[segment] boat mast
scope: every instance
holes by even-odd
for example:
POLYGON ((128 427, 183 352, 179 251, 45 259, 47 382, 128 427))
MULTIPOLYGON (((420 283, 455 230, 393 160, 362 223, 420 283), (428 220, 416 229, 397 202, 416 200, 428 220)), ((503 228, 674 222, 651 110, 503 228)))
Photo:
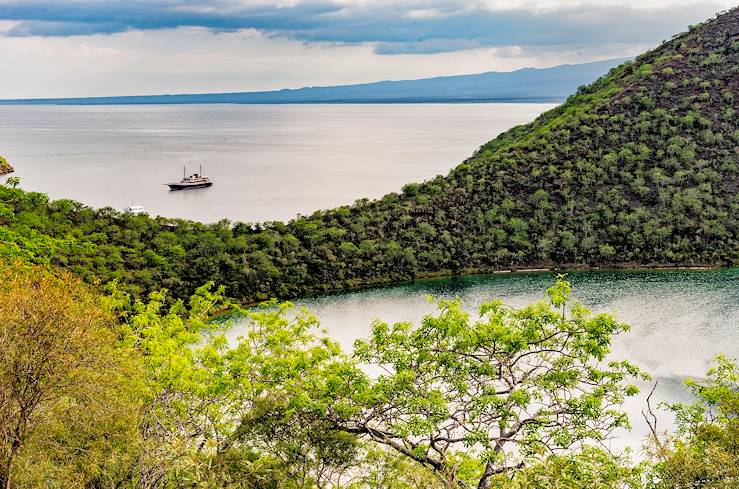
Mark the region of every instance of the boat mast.
POLYGON ((183 165, 183 179, 187 178, 186 177, 186 165, 183 165))

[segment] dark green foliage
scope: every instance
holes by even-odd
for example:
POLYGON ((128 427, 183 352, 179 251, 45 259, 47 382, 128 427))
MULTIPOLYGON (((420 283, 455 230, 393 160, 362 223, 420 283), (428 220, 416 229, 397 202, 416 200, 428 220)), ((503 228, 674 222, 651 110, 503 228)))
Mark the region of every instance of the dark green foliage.
POLYGON ((485 145, 445 177, 405 186, 402 193, 297 218, 289 223, 231 224, 225 221, 214 225, 119 215, 110 209, 92 210, 70 201, 48 202, 42 195, 3 188, 0 194, 0 221, 10 227, 0 231, 0 239, 11 248, 3 254, 20 254, 37 260, 45 257, 76 272, 89 281, 123 280, 135 294, 165 286, 176 296, 184 298, 209 279, 226 285, 230 295, 249 302, 275 296, 287 297, 439 274, 541 266, 614 266, 690 264, 739 264, 739 132, 736 119, 739 85, 739 10, 734 9, 615 69, 530 124, 511 129, 485 145), (29 240, 36 248, 26 249, 23 240, 29 240))

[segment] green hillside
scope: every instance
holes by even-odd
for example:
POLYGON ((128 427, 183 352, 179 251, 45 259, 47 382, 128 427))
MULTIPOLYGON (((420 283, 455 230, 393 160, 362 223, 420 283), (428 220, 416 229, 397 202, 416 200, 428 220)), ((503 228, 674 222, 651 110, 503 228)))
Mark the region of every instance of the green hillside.
POLYGON ((43 195, 7 188, 0 190, 0 239, 5 245, 0 253, 67 266, 90 282, 120 279, 136 294, 166 286, 183 298, 208 279, 226 285, 229 294, 248 302, 275 296, 284 297, 440 274, 536 267, 621 267, 643 265, 739 265, 739 131, 737 116, 739 93, 739 9, 733 9, 612 70, 607 76, 580 90, 562 105, 527 125, 515 127, 489 142, 447 176, 404 187, 402 193, 316 213, 285 223, 203 225, 193 222, 120 215, 111 209, 92 210, 72 201, 49 202, 43 195))

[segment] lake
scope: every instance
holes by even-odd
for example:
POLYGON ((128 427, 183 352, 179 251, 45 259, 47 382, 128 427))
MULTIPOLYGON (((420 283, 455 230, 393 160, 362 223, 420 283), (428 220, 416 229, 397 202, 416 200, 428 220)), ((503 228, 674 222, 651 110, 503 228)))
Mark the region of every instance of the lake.
POLYGON ((473 153, 481 145, 514 125, 529 122, 553 104, 380 104, 338 105, 164 105, 136 106, 0 106, 0 152, 14 167, 24 189, 45 192, 53 198, 69 197, 95 207, 110 206, 120 209, 131 204, 143 205, 152 215, 189 218, 212 223, 223 218, 244 221, 287 220, 317 210, 351 203, 362 197, 375 198, 400 189, 404 184, 444 174, 473 153), (181 179, 184 164, 194 173, 201 163, 215 185, 207 189, 171 192, 163 183, 181 179))
MULTIPOLYGON (((573 296, 585 304, 592 312, 613 312, 618 319, 631 325, 631 331, 616 337, 612 357, 632 361, 659 381, 655 397, 670 401, 689 399, 682 382, 688 377, 698 377, 704 374, 712 357, 721 352, 739 359, 739 269, 703 271, 607 271, 575 272, 567 275, 573 284, 573 296)), ((418 324, 422 317, 434 311, 434 306, 425 299, 428 294, 442 299, 459 297, 472 313, 482 301, 497 298, 518 307, 544 298, 545 291, 554 281, 555 273, 515 273, 446 278, 420 281, 405 284, 323 296, 295 301, 297 305, 306 307, 318 317, 323 327, 349 351, 355 339, 367 336, 372 319, 379 318, 386 322, 411 321, 418 324)), ((635 427, 631 433, 623 434, 613 442, 615 447, 631 446, 638 447, 648 432, 640 413, 650 386, 641 384, 643 394, 629 401, 625 407, 635 427)), ((661 430, 670 426, 670 417, 663 413, 661 430)), ((238 327, 231 333, 238 336, 238 327)))

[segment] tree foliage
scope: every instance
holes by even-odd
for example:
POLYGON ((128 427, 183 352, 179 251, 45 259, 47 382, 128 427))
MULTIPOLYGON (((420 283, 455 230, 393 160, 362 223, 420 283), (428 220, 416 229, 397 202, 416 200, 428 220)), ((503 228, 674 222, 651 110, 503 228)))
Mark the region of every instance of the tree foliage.
POLYGON ((629 426, 619 404, 636 390, 628 380, 642 374, 629 363, 609 359, 610 339, 628 328, 606 314, 593 315, 570 297, 570 285, 561 278, 548 291, 547 300, 515 310, 496 300, 482 304, 474 321, 458 301, 445 301, 419 325, 374 323, 370 337, 357 342, 352 356, 343 353, 307 311, 274 301, 246 311, 226 301, 223 289, 208 283, 186 301, 166 301, 166 292, 152 293, 147 300, 133 299, 112 284, 103 298, 65 271, 54 275, 47 268, 16 263, 0 265, 0 447, 3 487, 272 488, 276 489, 323 488, 499 487, 504 488, 543 487, 620 489, 676 487, 732 487, 736 477, 736 365, 722 358, 705 381, 689 384, 701 401, 693 406, 673 405, 681 430, 656 446, 653 464, 634 465, 627 457, 601 448, 613 429, 629 426))
POLYGON ((371 338, 357 343, 355 355, 361 362, 376 365, 387 371, 373 382, 369 390, 361 395, 364 405, 361 415, 353 419, 349 429, 377 443, 385 445, 436 471, 445 482, 464 487, 489 488, 500 473, 506 476, 552 453, 574 451, 587 442, 602 442, 614 428, 628 427, 628 418, 618 409, 626 397, 638 390, 625 382, 641 373, 636 367, 624 362, 606 360, 612 336, 628 328, 604 313, 593 317, 581 304, 570 301, 570 283, 560 279, 548 291, 549 300, 515 310, 496 300, 480 305, 478 321, 472 322, 458 301, 440 301, 438 314, 426 317, 417 329, 405 322, 390 326, 381 322, 374 323, 371 338))
POLYGON ((96 294, 69 273, 53 276, 44 269, 19 263, 7 264, 0 262, 0 399, 0 488, 23 487, 54 483, 66 487, 86 487, 97 484, 103 485, 125 472, 137 449, 138 440, 136 426, 137 398, 136 385, 127 381, 137 372, 129 362, 129 351, 116 347, 111 317, 101 309, 96 294))
POLYGON ((354 438, 331 429, 315 415, 317 409, 326 409, 333 398, 326 380, 353 369, 336 344, 319 331, 316 319, 305 311, 294 311, 291 304, 270 302, 248 312, 224 299, 223 290, 209 283, 197 290, 187 304, 179 300, 165 307, 165 293, 152 293, 147 301, 138 300, 129 308, 129 296, 112 287, 109 301, 124 313, 121 346, 139 351, 145 374, 141 428, 144 448, 136 481, 138 487, 312 487, 353 462, 354 438), (238 318, 240 336, 230 334, 233 318, 238 318), (213 313, 225 311, 231 316, 213 319, 213 313))
POLYGON ((708 372, 705 380, 690 380, 687 384, 697 401, 691 404, 679 403, 666 405, 676 416, 678 428, 676 433, 661 437, 656 432, 652 442, 652 448, 657 461, 651 487, 676 489, 700 487, 706 488, 725 489, 739 487, 739 368, 736 361, 719 355, 708 372))

